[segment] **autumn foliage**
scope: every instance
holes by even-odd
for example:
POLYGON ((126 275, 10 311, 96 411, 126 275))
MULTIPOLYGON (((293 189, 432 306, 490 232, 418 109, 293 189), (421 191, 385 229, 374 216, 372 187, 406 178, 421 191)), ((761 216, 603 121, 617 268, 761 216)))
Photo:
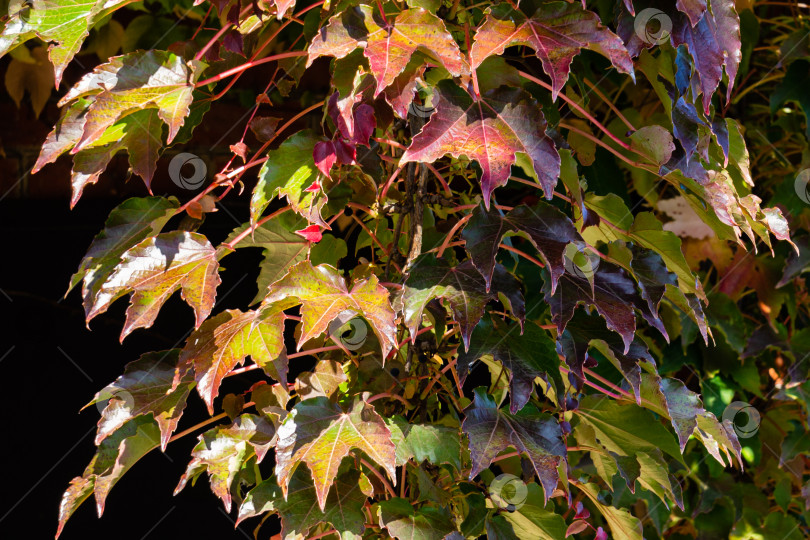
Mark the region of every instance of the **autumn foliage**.
POLYGON ((145 192, 114 207, 71 279, 90 322, 122 298, 129 302, 121 337, 152 326, 165 302, 177 291, 195 314, 195 328, 178 349, 145 353, 92 400, 102 404, 94 458, 68 488, 59 507, 58 534, 81 504, 93 496, 100 515, 112 486, 146 453, 165 451, 175 436, 199 437, 176 491, 204 476, 226 510, 289 538, 615 538, 804 538, 810 489, 805 482, 807 295, 800 275, 808 260, 799 172, 808 154, 801 113, 810 72, 810 51, 800 41, 806 20, 731 0, 486 2, 430 0, 299 2, 276 0, 146 3, 190 32, 162 50, 139 41, 65 86, 64 69, 91 38, 138 4, 130 0, 35 0, 10 3, 0 38, 0 52, 44 59, 43 41, 60 95, 61 116, 44 144, 33 172, 69 153, 74 206, 119 151, 125 153, 145 192), (224 98, 243 73, 265 63, 276 67, 265 89, 257 88, 249 125, 261 144, 252 149, 233 132, 228 166, 199 176, 172 164, 168 171, 185 195, 180 199, 151 193, 150 184, 168 147, 181 152, 213 102, 224 98), (242 249, 263 249, 255 300, 241 309, 218 309, 221 267, 242 249), (203 216, 246 190, 250 205, 239 226, 219 245, 208 240, 203 216), (308 102, 294 89, 308 70, 328 72, 329 85, 308 102), (201 398, 212 418, 197 427, 183 425, 187 400, 201 398), (219 390, 227 377, 253 372, 256 384, 225 395, 219 390), (273 116, 274 109, 299 110, 289 122, 273 116), (771 147, 790 156, 770 166, 771 147), (762 17, 784 22, 759 32, 762 17), (301 118, 311 118, 314 129, 298 129, 301 118))

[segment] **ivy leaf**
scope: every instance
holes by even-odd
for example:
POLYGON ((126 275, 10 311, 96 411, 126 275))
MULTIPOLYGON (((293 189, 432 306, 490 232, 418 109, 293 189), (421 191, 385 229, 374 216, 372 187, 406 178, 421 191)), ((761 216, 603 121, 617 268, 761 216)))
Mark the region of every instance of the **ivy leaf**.
POLYGON ((468 351, 473 330, 483 316, 486 304, 491 300, 503 300, 510 308, 522 326, 525 315, 525 305, 519 281, 499 264, 495 265, 493 288, 487 288, 484 279, 469 260, 453 267, 443 259, 437 259, 431 254, 426 254, 417 260, 405 283, 401 299, 403 304, 404 322, 414 339, 417 334, 423 312, 434 298, 444 298, 449 304, 455 321, 459 324, 465 347, 468 351))
POLYGON ((560 515, 546 509, 546 502, 540 487, 536 483, 532 482, 527 485, 527 493, 525 502, 513 512, 504 512, 500 514, 511 525, 516 537, 521 539, 530 538, 541 540, 563 540, 566 536, 566 526, 565 521, 560 515))
POLYGON ((95 97, 86 114, 81 138, 70 153, 76 153, 88 147, 104 134, 105 130, 126 115, 147 108, 158 108, 158 117, 169 127, 167 143, 171 143, 189 113, 195 83, 204 66, 198 62, 186 62, 181 57, 166 51, 151 50, 134 52, 114 58, 109 62, 96 67, 93 72, 87 74, 58 102, 63 106, 78 98, 95 97))
POLYGON ((582 303, 594 307, 605 320, 608 328, 620 335, 624 343, 624 354, 628 353, 634 337, 636 326, 634 307, 639 309, 647 322, 654 326, 668 339, 664 326, 656 312, 649 311, 647 305, 637 292, 635 282, 629 278, 624 270, 608 262, 602 261, 592 276, 593 286, 587 276, 580 276, 570 272, 565 273, 560 280, 556 293, 551 295, 549 284, 544 283, 545 300, 551 308, 552 320, 557 326, 558 332, 562 333, 571 319, 578 304, 582 303))
POLYGON ((335 479, 340 463, 352 449, 360 450, 384 468, 395 483, 395 459, 396 449, 391 439, 391 434, 382 418, 375 412, 373 407, 361 399, 356 400, 347 411, 322 396, 298 402, 279 428, 276 455, 276 476, 284 494, 288 497, 288 486, 291 476, 300 463, 306 463, 311 473, 320 510, 324 510, 329 489, 335 479))
POLYGON ((401 157, 400 163, 415 162, 431 163, 447 154, 457 158, 463 155, 479 163, 482 170, 481 183, 485 205, 488 209, 491 195, 495 188, 506 184, 518 153, 526 155, 530 159, 547 199, 551 198, 560 173, 560 158, 552 140, 545 134, 546 122, 542 112, 531 96, 521 89, 503 87, 489 91, 475 101, 461 88, 449 80, 441 80, 434 95, 436 110, 430 120, 412 140, 411 144, 401 157))
POLYGON ((360 471, 351 470, 338 475, 328 494, 324 512, 319 508, 312 480, 308 470, 300 467, 290 480, 286 500, 274 478, 265 480, 248 493, 239 510, 237 525, 245 519, 269 512, 278 512, 281 519, 281 537, 285 539, 299 538, 306 535, 307 531, 320 523, 328 523, 345 538, 347 534, 361 535, 365 528, 365 516, 363 506, 367 498, 359 487, 360 471))
MULTIPOLYGON (((265 296, 269 286, 286 275, 288 269, 296 264, 306 260, 309 249, 309 244, 307 240, 294 232, 295 227, 289 227, 281 215, 278 219, 270 220, 260 226, 233 247, 237 248, 258 247, 263 248, 259 276, 257 280, 258 294, 250 303, 254 304, 260 302, 265 296)), ((239 234, 245 231, 251 224, 245 224, 232 232, 226 241, 228 243, 239 234)))
POLYGON ((707 8, 707 4, 706 0, 677 0, 676 5, 678 10, 684 13, 688 16, 692 26, 697 25, 705 13, 707 8))
POLYGON ((87 314, 87 321, 106 311, 115 300, 128 293, 132 293, 131 304, 127 311, 127 317, 121 336, 121 341, 134 330, 151 326, 164 302, 178 289, 182 289, 182 298, 194 309, 197 327, 207 318, 213 306, 217 287, 220 282, 218 271, 219 266, 215 250, 202 234, 176 231, 148 238, 124 253, 115 270, 102 285, 87 314))
POLYGON ((680 380, 669 378, 662 379, 656 376, 645 374, 642 378, 642 393, 644 397, 643 405, 656 413, 671 419, 672 425, 678 435, 681 451, 683 451, 690 436, 694 434, 701 440, 708 451, 718 462, 725 466, 724 453, 728 461, 728 465, 732 465, 732 456, 736 456, 742 468, 741 447, 730 420, 725 420, 721 423, 713 414, 705 410, 699 395, 691 391, 680 380))
POLYGON ((228 426, 218 426, 200 435, 198 443, 192 451, 192 457, 174 492, 175 495, 183 489, 189 480, 195 480, 203 471, 207 471, 212 492, 223 501, 226 511, 230 512, 232 500, 231 493, 231 485, 238 472, 242 469, 249 459, 255 455, 257 463, 261 462, 273 443, 276 432, 272 424, 259 416, 244 413, 228 426))
POLYGON ((468 71, 457 44, 446 28, 443 21, 435 15, 421 8, 405 9, 394 17, 390 16, 386 24, 376 8, 366 5, 359 5, 333 17, 327 26, 321 29, 309 46, 307 67, 320 56, 333 56, 341 59, 359 47, 364 48, 364 55, 368 58, 370 68, 377 81, 375 98, 400 75, 418 49, 433 56, 455 77, 468 71))
MULTIPOLYGON (((577 486, 588 498, 596 508, 603 516, 611 529, 612 537, 616 540, 643 540, 643 530, 642 523, 634 516, 626 510, 605 504, 599 497, 599 489, 597 485, 593 484, 582 484, 578 483, 577 486)), ((608 538, 603 532, 602 538, 608 538)))
POLYGON ((648 411, 634 404, 619 403, 611 399, 605 399, 601 396, 589 395, 582 399, 577 416, 581 422, 593 429, 598 440, 606 449, 621 456, 635 455, 637 451, 650 452, 660 449, 683 464, 683 459, 673 435, 648 411))
POLYGON ((571 220, 557 208, 539 201, 534 207, 519 205, 505 215, 493 208, 487 210, 480 205, 473 212, 461 235, 474 265, 483 274, 489 290, 495 265, 495 257, 504 234, 508 232, 517 232, 528 238, 539 252, 551 274, 553 293, 560 275, 564 273, 564 255, 567 244, 581 239, 571 220))
POLYGON ((74 478, 61 500, 59 510, 59 523, 56 537, 60 535, 66 522, 75 511, 91 494, 95 495, 98 516, 102 516, 107 496, 114 485, 140 458, 160 444, 160 431, 154 420, 147 415, 132 419, 100 443, 97 452, 85 470, 83 476, 74 478))
POLYGON ((296 379, 295 386, 296 393, 299 398, 303 400, 319 396, 323 396, 330 398, 338 389, 341 384, 347 381, 347 378, 340 363, 333 360, 323 359, 316 364, 314 371, 300 373, 296 379))
POLYGON ((508 46, 525 45, 534 49, 543 66, 545 72, 551 80, 553 102, 567 80, 572 60, 584 48, 597 52, 608 58, 616 69, 627 74, 634 75, 632 60, 621 39, 607 28, 601 25, 599 17, 576 3, 555 2, 541 6, 530 18, 505 3, 488 9, 486 19, 476 32, 470 54, 472 67, 476 68, 489 56, 502 54, 508 46))
POLYGON ((655 362, 646 345, 640 338, 634 337, 629 349, 625 354, 623 340, 615 333, 607 329, 604 322, 597 317, 588 316, 578 311, 567 325, 564 332, 558 336, 558 344, 560 351, 564 356, 567 365, 578 378, 575 384, 579 389, 584 380, 583 367, 585 363, 589 358, 588 349, 592 347, 600 352, 617 368, 633 390, 636 396, 637 403, 641 406, 641 381, 642 373, 639 364, 645 362, 654 367, 655 362))
POLYGON ((0 57, 30 39, 37 37, 46 43, 51 43, 49 50, 49 58, 54 67, 56 86, 59 86, 64 70, 79 50, 91 27, 109 14, 135 0, 32 0, 28 2, 17 2, 18 11, 10 13, 0 36, 0 57))
POLYGON ((301 131, 286 139, 277 149, 268 152, 267 159, 259 173, 258 181, 251 197, 250 210, 251 225, 255 225, 261 215, 275 196, 286 197, 289 203, 297 213, 305 217, 308 221, 329 229, 319 212, 327 200, 322 194, 306 191, 318 177, 318 171, 313 156, 314 147, 318 141, 310 131, 301 131))
POLYGON ((94 238, 76 273, 72 276, 68 291, 72 290, 79 282, 83 281, 82 294, 85 311, 88 316, 97 300, 103 284, 115 270, 125 252, 149 236, 159 233, 165 224, 173 215, 178 205, 176 200, 159 197, 129 198, 111 212, 105 224, 105 228, 94 238))
POLYGON ((193 365, 198 391, 205 402, 211 415, 214 411, 213 403, 223 379, 236 366, 243 363, 247 355, 268 374, 283 385, 287 385, 287 361, 283 335, 284 316, 281 310, 261 313, 254 311, 227 310, 206 321, 190 335, 180 357, 180 364, 186 369, 193 365))
POLYGON ((478 386, 475 390, 474 402, 466 409, 462 429, 468 436, 472 462, 471 479, 488 467, 497 455, 510 447, 527 455, 544 489, 545 499, 547 502, 559 481, 558 464, 568 456, 559 423, 551 416, 540 412, 532 405, 528 405, 515 415, 499 410, 493 399, 486 393, 484 388, 478 386))
POLYGON ((384 359, 398 343, 396 337, 396 315, 390 305, 388 290, 380 284, 376 276, 372 275, 368 278, 355 281, 350 292, 345 281, 334 267, 324 264, 314 267, 307 261, 294 265, 286 276, 272 285, 264 301, 264 305, 281 302, 285 309, 300 303, 303 327, 298 343, 298 349, 307 341, 325 332, 332 321, 346 311, 364 317, 371 325, 380 341, 384 359))
POLYGON ((545 331, 532 323, 528 324, 522 333, 515 331, 520 327, 516 324, 508 325, 504 323, 494 324, 492 320, 486 319, 477 325, 472 335, 471 347, 468 351, 459 353, 457 365, 459 379, 464 382, 472 364, 483 357, 490 357, 501 362, 510 372, 510 410, 513 414, 522 409, 528 402, 534 390, 534 379, 541 376, 547 383, 550 378, 557 396, 565 389, 559 369, 559 358, 552 340, 545 331))
POLYGON ((426 460, 433 465, 438 465, 446 463, 454 466, 457 470, 461 470, 461 442, 459 429, 441 425, 410 423, 400 415, 384 419, 391 433, 391 439, 396 448, 396 466, 403 466, 412 458, 418 465, 426 460))
POLYGON ((115 154, 122 150, 127 149, 130 166, 133 172, 141 177, 151 194, 151 182, 157 167, 159 152, 163 146, 162 135, 162 125, 154 109, 146 109, 134 112, 110 127, 96 140, 74 156, 71 181, 73 193, 71 200, 71 207, 76 205, 87 185, 95 184, 115 154))
POLYGON ((176 429, 185 408, 187 397, 193 385, 193 379, 188 376, 182 377, 177 385, 173 384, 180 351, 178 348, 170 350, 146 353, 137 360, 127 364, 122 375, 96 395, 89 405, 109 400, 101 415, 95 442, 97 446, 133 418, 151 413, 160 428, 160 442, 161 450, 165 450, 171 436, 176 429))
POLYGON ((384 527, 392 537, 398 540, 441 540, 457 530, 450 513, 446 508, 441 508, 426 506, 416 509, 410 501, 399 497, 377 502, 380 527, 384 527))
POLYGON ((652 250, 633 246, 633 257, 630 263, 633 273, 637 277, 642 297, 647 301, 650 312, 657 313, 661 301, 666 291, 666 284, 677 285, 677 277, 667 269, 661 256, 652 250))
POLYGON ((740 21, 732 0, 710 0, 710 9, 705 11, 703 16, 697 24, 690 24, 684 20, 680 20, 674 25, 672 33, 672 42, 675 48, 685 43, 695 63, 695 71, 699 78, 703 97, 704 113, 709 114, 711 99, 721 80, 724 66, 728 81, 728 87, 726 91, 726 102, 730 103, 734 82, 742 56, 741 48, 740 21))

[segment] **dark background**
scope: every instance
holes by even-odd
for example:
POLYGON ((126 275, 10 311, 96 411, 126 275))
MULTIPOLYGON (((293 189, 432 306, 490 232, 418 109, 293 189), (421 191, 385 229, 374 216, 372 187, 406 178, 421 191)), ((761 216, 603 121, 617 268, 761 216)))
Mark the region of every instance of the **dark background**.
MULTIPOLYGON (((80 476, 96 451, 93 441, 99 412, 95 405, 78 412, 94 395, 121 374, 125 364, 150 351, 181 347, 194 323, 193 312, 176 294, 166 303, 152 328, 137 330, 119 345, 127 300, 121 299, 86 328, 79 287, 63 299, 67 286, 94 236, 101 230, 110 211, 128 197, 149 195, 140 177, 129 177, 126 153, 117 154, 97 185, 89 186, 74 210, 69 209, 71 157, 64 156, 35 175, 29 175, 42 143, 59 116, 57 100, 86 71, 71 64, 59 92, 55 92, 39 118, 34 117, 27 95, 19 110, 2 87, 0 97, 0 305, 0 403, 2 410, 2 480, 5 503, 0 508, 0 537, 52 538, 56 531, 59 502, 72 477, 80 476)), ((175 537, 251 538, 260 519, 251 519, 234 532, 235 506, 227 516, 220 501, 209 491, 206 473, 176 497, 171 496, 186 466, 197 438, 195 433, 170 444, 165 454, 153 450, 122 478, 109 495, 103 517, 99 520, 90 497, 69 520, 61 537, 65 540, 110 537, 139 540, 175 537)), ((184 202, 196 193, 178 189, 168 178, 167 167, 172 154, 179 151, 193 152, 207 161, 209 180, 231 156, 229 145, 240 141, 251 107, 227 98, 215 104, 188 144, 174 148, 161 158, 152 188, 155 195, 173 194, 184 202)), ((243 250, 226 258, 214 313, 224 309, 245 308, 256 294, 258 250, 243 250)), ((201 230, 215 245, 247 218, 252 176, 247 174, 244 194, 232 193, 216 213, 208 214, 201 230)), ((270 63, 245 73, 238 86, 255 94, 265 87, 274 69, 270 63)), ((178 432, 208 417, 201 399, 192 392, 178 432)), ((300 110, 296 96, 281 108, 262 104, 259 115, 289 118, 300 110)), ((260 375, 255 372, 227 379, 219 394, 247 389, 260 375)), ((312 68, 302 80, 302 91, 318 90, 325 70, 312 68)), ((259 538, 268 538, 279 530, 272 519, 263 527, 259 538)), ((287 132, 291 134, 317 120, 317 113, 287 132)), ((253 152, 260 146, 250 132, 246 142, 253 152)), ((0 59, 0 73, 4 73, 10 59, 0 59)), ((270 456, 262 466, 272 469, 270 456)))

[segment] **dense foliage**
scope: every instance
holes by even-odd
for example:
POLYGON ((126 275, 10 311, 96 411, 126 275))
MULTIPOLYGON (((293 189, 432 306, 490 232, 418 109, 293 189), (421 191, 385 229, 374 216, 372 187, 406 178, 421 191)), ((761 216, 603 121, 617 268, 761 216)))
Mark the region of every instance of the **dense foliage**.
POLYGON ((178 290, 195 315, 196 326, 180 348, 142 354, 92 400, 100 408, 95 456, 62 496, 57 536, 80 504, 93 496, 100 515, 111 488, 141 457, 191 433, 200 438, 176 492, 206 473, 212 491, 239 520, 279 515, 282 537, 445 538, 803 538, 810 535, 810 483, 804 478, 808 454, 808 295, 801 273, 810 262, 807 223, 810 110, 810 24, 796 12, 808 6, 722 0, 506 1, 428 0, 294 2, 290 0, 147 2, 128 0, 11 0, 0 38, 0 52, 13 54, 5 84, 19 102, 27 89, 37 114, 49 96, 40 83, 58 84, 77 53, 95 52, 102 61, 60 96, 61 117, 44 144, 35 171, 68 152, 72 157, 73 206, 120 150, 148 191, 162 153, 173 148, 169 172, 187 200, 144 193, 115 207, 69 283, 79 287, 88 323, 125 295, 130 298, 121 338, 152 325, 165 301, 178 290), (265 88, 255 89, 249 131, 230 141, 233 156, 223 169, 207 176, 198 157, 181 152, 213 102, 226 97, 244 72, 267 62, 277 66, 265 88), (241 249, 263 249, 255 300, 241 311, 216 309, 220 266, 241 249), (207 240, 204 219, 225 196, 236 197, 250 189, 250 213, 219 246, 207 240), (186 403, 195 388, 212 418, 178 433, 186 403), (320 69, 330 76, 322 98, 295 91, 305 72, 320 69), (223 379, 250 371, 264 377, 241 393, 221 394, 223 379), (292 108, 299 113, 283 123, 272 111, 292 108), (309 115, 317 129, 294 130, 309 115))

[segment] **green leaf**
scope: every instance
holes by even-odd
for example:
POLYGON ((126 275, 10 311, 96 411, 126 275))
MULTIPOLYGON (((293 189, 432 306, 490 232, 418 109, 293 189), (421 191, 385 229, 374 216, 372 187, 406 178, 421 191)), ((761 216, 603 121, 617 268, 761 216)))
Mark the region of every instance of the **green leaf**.
POLYGON ((217 287, 221 281, 218 272, 219 266, 216 251, 202 234, 177 231, 148 238, 123 254, 120 262, 103 284, 87 312, 87 321, 106 311, 113 302, 125 294, 132 293, 131 304, 127 311, 127 316, 121 336, 122 340, 136 328, 150 328, 164 302, 178 289, 182 289, 182 298, 194 309, 197 328, 207 318, 213 306, 217 287))
POLYGON ((510 447, 527 455, 544 489, 546 501, 557 486, 559 476, 557 467, 562 460, 566 459, 567 453, 560 426, 556 419, 550 415, 541 413, 532 405, 528 405, 515 415, 498 409, 496 403, 486 393, 484 387, 475 388, 474 402, 464 411, 465 417, 461 427, 469 438, 469 445, 472 461, 471 479, 488 467, 494 458, 510 447))
POLYGON ((259 172, 258 181, 252 195, 250 205, 250 223, 254 226, 273 198, 277 196, 286 198, 295 211, 312 223, 316 223, 328 229, 320 214, 320 210, 326 202, 325 196, 306 191, 317 179, 318 173, 312 153, 318 140, 310 131, 301 131, 288 138, 276 149, 268 152, 266 161, 259 172))
POLYGON ((732 456, 736 456, 738 461, 742 467, 741 447, 730 420, 718 421, 714 414, 705 410, 702 401, 698 395, 690 390, 678 379, 668 378, 662 379, 645 373, 642 377, 642 387, 643 405, 656 413, 671 419, 672 425, 678 435, 680 445, 682 452, 690 436, 694 434, 701 440, 708 451, 720 464, 726 465, 723 454, 728 458, 728 464, 732 466, 732 456))
POLYGON ((177 200, 158 197, 127 199, 111 212, 105 224, 105 228, 94 238, 76 273, 72 276, 68 292, 74 288, 79 282, 83 281, 82 294, 85 311, 88 316, 97 301, 103 284, 115 270, 125 252, 149 236, 157 234, 172 216, 177 207, 177 200))
POLYGON ((414 339, 421 323, 422 315, 428 304, 435 298, 442 298, 448 302, 452 311, 454 320, 459 324, 465 348, 469 349, 471 334, 483 315, 487 303, 492 300, 503 300, 511 309, 516 318, 522 323, 525 317, 525 305, 519 281, 505 270, 500 264, 496 264, 494 272, 493 287, 488 288, 484 279, 469 260, 453 267, 445 259, 436 259, 433 254, 426 254, 417 259, 405 283, 402 295, 404 322, 414 339))
POLYGON ((139 51, 114 58, 109 62, 96 67, 93 72, 86 74, 60 101, 60 105, 65 105, 78 98, 88 98, 92 96, 93 100, 86 114, 81 138, 72 150, 74 154, 88 147, 103 135, 108 128, 125 116, 146 108, 158 108, 158 117, 169 127, 167 143, 171 143, 189 113, 195 82, 205 66, 197 61, 187 62, 182 58, 170 52, 153 50, 149 51, 139 51))
POLYGON ((407 499, 396 497, 377 503, 380 526, 385 528, 394 539, 401 540, 441 540, 456 530, 450 512, 445 508, 438 508, 427 505, 417 509, 407 499))
POLYGON ((237 365, 241 365, 248 356, 268 374, 283 385, 287 385, 287 361, 283 334, 284 316, 281 311, 260 313, 256 311, 227 310, 206 321, 190 335, 180 357, 180 365, 186 369, 193 365, 194 376, 197 382, 197 390, 205 402, 211 415, 214 413, 214 400, 217 396, 221 382, 237 365))
POLYGON ((672 154, 675 150, 675 147, 671 133, 661 126, 657 125, 643 126, 630 135, 630 141, 631 148, 643 155, 653 158, 655 164, 659 167, 670 161, 672 154))
POLYGON ((396 466, 403 466, 412 458, 418 464, 426 460, 433 465, 438 465, 446 463, 454 466, 459 472, 462 468, 461 461, 461 441, 459 429, 446 426, 429 424, 410 423, 401 416, 397 415, 393 417, 384 419, 391 433, 391 439, 396 448, 396 466))
POLYGON ((185 408, 187 397, 193 385, 193 381, 189 373, 174 384, 175 372, 177 368, 180 349, 146 353, 137 360, 127 364, 122 375, 96 395, 91 404, 109 400, 102 412, 95 441, 97 446, 108 437, 112 435, 127 422, 136 417, 151 413, 160 428, 160 436, 161 450, 165 450, 171 436, 176 429, 185 408))
POLYGON ((281 310, 302 303, 301 311, 303 328, 298 343, 299 350, 305 342, 324 333, 328 328, 331 321, 346 313, 362 316, 370 323, 380 341, 384 359, 397 344, 395 314, 390 304, 388 290, 380 284, 376 276, 372 275, 368 279, 355 280, 351 290, 335 268, 327 265, 313 266, 306 261, 293 266, 285 277, 273 284, 264 300, 264 306, 278 301, 281 310))
POLYGON ((532 482, 527 485, 528 492, 525 502, 513 512, 504 512, 500 515, 512 525, 515 534, 518 538, 525 539, 531 538, 541 540, 562 540, 566 538, 566 523, 562 516, 546 508, 546 502, 543 496, 540 486, 532 482))
POLYGON ((306 463, 313 477, 318 504, 322 511, 325 507, 328 491, 334 480, 341 462, 352 449, 360 450, 384 468, 396 483, 395 471, 396 449, 391 439, 391 434, 382 418, 374 411, 373 407, 361 399, 356 399, 347 411, 322 396, 298 402, 279 428, 276 456, 276 473, 279 484, 286 496, 290 479, 300 463, 306 463))
POLYGON ((52 43, 49 49, 50 61, 54 66, 56 85, 58 87, 65 69, 78 51, 93 25, 114 11, 136 0, 32 0, 28 2, 5 3, 7 7, 14 7, 18 9, 9 13, 10 18, 5 24, 0 37, 0 56, 29 40, 36 37, 47 43, 52 43))
POLYGON ((154 420, 147 415, 133 418, 100 443, 97 452, 85 470, 83 476, 74 478, 60 503, 57 537, 61 534, 66 522, 75 511, 91 494, 95 495, 98 516, 103 515, 106 499, 111 489, 118 481, 140 458, 160 444, 160 430, 154 420))
POLYGON ((594 484, 582 484, 578 483, 577 486, 590 500, 597 509, 604 517, 610 528, 614 540, 643 540, 641 522, 627 511, 616 507, 604 504, 598 497, 599 488, 594 484))
POLYGON ((244 413, 228 426, 218 426, 200 435, 198 443, 192 451, 192 457, 175 490, 175 495, 183 489, 189 480, 194 481, 204 471, 208 471, 210 487, 213 493, 222 500, 226 511, 230 512, 232 500, 231 485, 238 472, 242 469, 251 457, 256 456, 257 463, 262 460, 273 444, 276 431, 272 424, 259 416, 244 413))
POLYGON ((363 506, 367 498, 359 488, 360 471, 351 470, 339 475, 330 489, 326 501, 325 512, 319 508, 311 476, 305 468, 299 468, 290 480, 286 500, 274 478, 265 480, 248 493, 239 510, 237 525, 245 519, 269 512, 278 512, 281 519, 281 537, 285 539, 299 538, 306 535, 308 530, 319 523, 329 523, 344 539, 347 533, 361 535, 365 528, 366 517, 363 511, 363 506))
POLYGON ((459 378, 463 383, 473 363, 483 357, 489 357, 502 363, 510 372, 510 392, 511 400, 510 411, 514 414, 527 404, 534 391, 534 380, 538 377, 551 380, 557 397, 565 390, 559 368, 560 364, 554 342, 543 329, 530 322, 520 334, 518 324, 507 325, 504 321, 496 325, 494 319, 486 319, 477 325, 473 333, 470 349, 459 354, 457 364, 459 378))
MULTIPOLYGON (((259 303, 266 294, 269 286, 283 277, 289 268, 306 259, 309 248, 309 242, 301 236, 295 233, 293 228, 287 226, 283 219, 273 219, 260 226, 234 246, 236 248, 261 247, 263 259, 259 266, 260 272, 257 281, 258 292, 251 304, 259 303)), ((226 241, 228 243, 239 234, 245 231, 251 224, 245 224, 236 229, 231 233, 226 241)))
POLYGON ((597 395, 590 395, 582 399, 577 415, 579 421, 592 428, 599 442, 608 450, 622 456, 631 456, 640 451, 649 453, 659 448, 683 464, 683 460, 674 436, 648 411, 634 404, 625 404, 597 395))

